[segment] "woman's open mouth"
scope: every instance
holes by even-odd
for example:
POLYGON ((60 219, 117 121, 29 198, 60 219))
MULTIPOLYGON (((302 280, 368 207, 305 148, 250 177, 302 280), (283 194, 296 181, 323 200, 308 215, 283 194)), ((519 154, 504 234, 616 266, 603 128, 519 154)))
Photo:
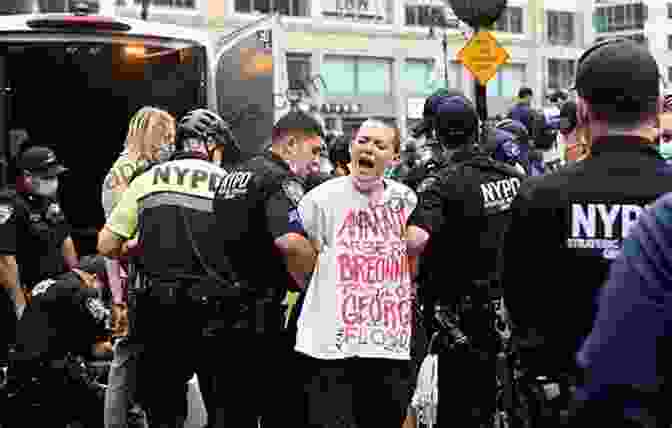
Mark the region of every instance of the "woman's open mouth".
POLYGON ((373 169, 375 166, 374 162, 372 160, 366 159, 362 159, 360 158, 358 162, 359 166, 369 169, 373 169))

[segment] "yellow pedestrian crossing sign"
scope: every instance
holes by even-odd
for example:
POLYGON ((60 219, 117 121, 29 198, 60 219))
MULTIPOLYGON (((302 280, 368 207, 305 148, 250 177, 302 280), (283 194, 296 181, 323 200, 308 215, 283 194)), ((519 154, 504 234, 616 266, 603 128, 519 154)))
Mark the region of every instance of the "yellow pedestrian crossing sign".
POLYGON ((510 59, 510 55, 505 49, 501 47, 494 36, 488 31, 479 31, 473 35, 466 45, 460 50, 457 56, 458 61, 462 63, 484 87, 490 79, 495 76, 499 67, 510 59))

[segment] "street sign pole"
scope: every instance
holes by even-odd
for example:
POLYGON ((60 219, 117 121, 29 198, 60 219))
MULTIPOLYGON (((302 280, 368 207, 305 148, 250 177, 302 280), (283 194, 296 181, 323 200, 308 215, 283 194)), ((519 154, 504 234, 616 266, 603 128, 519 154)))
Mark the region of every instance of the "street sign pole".
MULTIPOLYGON (((479 79, 475 78, 474 80, 475 84, 475 99, 476 109, 480 120, 479 141, 482 147, 485 145, 487 136, 486 123, 488 118, 487 99, 487 88, 486 84, 482 84, 479 79)), ((479 31, 478 27, 473 28, 475 35, 479 31)))
POLYGON ((473 73, 475 82, 475 104, 481 123, 479 141, 484 144, 486 136, 486 122, 488 118, 487 99, 487 91, 486 87, 488 80, 495 76, 498 67, 509 59, 508 53, 498 45, 496 40, 487 30, 481 34, 481 29, 490 27, 501 15, 507 5, 507 0, 444 0, 452 9, 456 16, 474 30, 474 36, 458 55, 458 59, 473 73))

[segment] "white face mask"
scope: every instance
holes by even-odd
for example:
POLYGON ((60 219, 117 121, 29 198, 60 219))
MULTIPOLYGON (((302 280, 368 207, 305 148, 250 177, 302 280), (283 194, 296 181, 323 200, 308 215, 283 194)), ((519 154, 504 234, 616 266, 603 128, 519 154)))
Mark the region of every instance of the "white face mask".
POLYGON ((33 193, 42 196, 48 197, 53 196, 57 193, 58 187, 59 182, 57 177, 41 178, 33 177, 32 181, 33 189, 33 193))

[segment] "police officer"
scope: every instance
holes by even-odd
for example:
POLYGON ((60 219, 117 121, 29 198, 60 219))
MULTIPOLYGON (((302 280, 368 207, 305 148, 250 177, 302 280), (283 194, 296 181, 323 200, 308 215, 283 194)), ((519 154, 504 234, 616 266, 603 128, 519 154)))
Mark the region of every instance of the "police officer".
POLYGON ((447 96, 459 96, 463 95, 459 91, 450 89, 439 89, 432 94, 425 102, 423 109, 423 119, 412 131, 413 138, 418 139, 424 137, 424 142, 417 147, 417 151, 418 161, 405 176, 403 176, 402 181, 411 188, 415 189, 425 177, 433 171, 439 169, 449 162, 450 154, 447 150, 447 146, 441 143, 436 133, 438 117, 437 112, 438 103, 447 96))
MULTIPOLYGON (((501 269, 499 256, 505 231, 510 217, 510 205, 525 175, 508 165, 494 160, 480 151, 474 144, 479 122, 475 108, 465 95, 446 95, 436 100, 434 133, 449 155, 449 163, 429 174, 418 187, 419 209, 409 222, 427 232, 431 237, 420 268, 420 290, 426 321, 434 318, 433 308, 438 308, 437 317, 444 319, 446 314, 460 314, 458 327, 469 337, 475 353, 467 355, 442 352, 439 377, 440 398, 439 402, 438 423, 442 425, 451 420, 460 420, 464 426, 474 426, 491 421, 493 400, 484 399, 493 388, 494 342, 489 292, 496 293, 501 269), (470 260, 479 265, 477 269, 463 260, 470 260), (471 385, 464 390, 455 385, 471 385)), ((433 325, 426 325, 431 332, 433 325)))
POLYGON ((313 245, 307 240, 297 210, 298 203, 304 192, 301 180, 319 160, 321 140, 319 123, 305 112, 291 111, 278 120, 273 129, 271 147, 265 152, 241 164, 220 184, 215 201, 215 211, 217 218, 217 235, 230 258, 238 278, 248 284, 252 290, 244 323, 240 323, 235 341, 237 352, 232 352, 227 361, 231 368, 226 382, 237 387, 226 393, 230 406, 225 410, 227 425, 245 428, 257 427, 257 419, 261 415, 264 426, 288 426, 288 418, 296 407, 299 391, 277 389, 302 384, 295 379, 282 377, 287 373, 294 374, 291 364, 291 345, 282 333, 281 302, 288 288, 296 289, 303 286, 305 276, 313 271, 316 255, 313 245), (270 355, 262 363, 258 363, 260 355, 270 355))
POLYGON ((138 362, 137 397, 147 411, 151 427, 181 427, 187 415, 187 382, 197 373, 211 425, 220 426, 225 391, 230 387, 223 379, 230 366, 223 362, 233 350, 219 334, 228 327, 231 319, 236 320, 240 307, 241 287, 232 276, 227 258, 223 255, 220 235, 213 233, 215 222, 212 202, 218 186, 228 172, 216 165, 215 160, 225 162, 239 155, 240 150, 228 126, 217 114, 205 109, 197 109, 186 114, 177 124, 175 152, 170 161, 157 165, 134 180, 112 212, 99 236, 98 249, 103 255, 117 257, 126 252, 129 240, 139 231, 138 244, 142 250, 138 257, 143 292, 137 292, 137 303, 131 310, 130 340, 142 344, 143 348, 138 362))
POLYGON ((2 259, 0 266, 0 276, 3 286, 14 303, 16 314, 20 315, 25 305, 22 287, 29 291, 40 280, 66 271, 77 263, 77 256, 73 241, 70 236, 70 228, 57 201, 58 177, 67 170, 58 161, 53 151, 45 147, 34 146, 23 152, 18 161, 19 175, 17 179, 17 188, 8 188, 3 190, 0 196, 0 236, 2 259))
POLYGON ((16 352, 12 354, 9 372, 11 381, 8 387, 13 396, 7 406, 3 407, 2 418, 9 424, 4 426, 43 426, 64 427, 69 423, 80 421, 86 428, 100 426, 103 404, 103 387, 90 376, 83 363, 95 358, 94 348, 96 344, 107 340, 111 331, 111 316, 100 297, 100 284, 106 280, 105 260, 99 256, 87 256, 71 271, 45 279, 34 286, 31 293, 31 302, 18 323, 16 352), (67 397, 65 403, 62 397, 67 397))
POLYGON ((512 224, 506 240, 503 282, 506 304, 515 327, 514 333, 530 352, 523 362, 528 368, 543 371, 545 376, 567 373, 578 376, 574 356, 593 325, 596 294, 605 281, 611 261, 620 253, 621 243, 647 205, 658 196, 672 189, 669 172, 656 149, 656 120, 662 102, 659 86, 658 64, 645 47, 628 40, 617 39, 599 43, 588 49, 578 60, 576 77, 578 126, 586 126, 592 138, 590 158, 559 171, 523 184, 514 203, 512 224))

